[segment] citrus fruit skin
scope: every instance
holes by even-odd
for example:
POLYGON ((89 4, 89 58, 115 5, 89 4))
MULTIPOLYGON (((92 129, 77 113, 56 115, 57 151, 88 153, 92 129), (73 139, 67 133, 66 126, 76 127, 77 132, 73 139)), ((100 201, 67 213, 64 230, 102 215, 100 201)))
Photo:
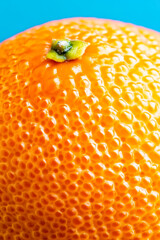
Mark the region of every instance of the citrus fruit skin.
POLYGON ((160 34, 144 28, 115 21, 85 18, 77 18, 50 22, 26 31, 0 44, 0 240, 78 240, 138 240, 142 239, 153 240, 160 239, 160 112, 160 34), (45 59, 51 45, 52 39, 76 39, 90 43, 82 57, 76 60, 59 63, 45 59))

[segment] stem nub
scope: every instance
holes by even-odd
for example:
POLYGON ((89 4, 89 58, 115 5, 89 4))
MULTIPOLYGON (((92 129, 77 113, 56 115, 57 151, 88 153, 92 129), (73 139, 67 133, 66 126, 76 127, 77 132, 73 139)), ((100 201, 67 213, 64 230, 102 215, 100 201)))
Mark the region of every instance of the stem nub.
POLYGON ((63 40, 62 41, 58 41, 56 45, 55 44, 54 49, 59 55, 60 53, 60 55, 65 53, 69 51, 69 49, 73 48, 72 47, 69 41, 63 40))
POLYGON ((62 40, 57 39, 53 39, 52 42, 51 48, 46 57, 49 59, 53 60, 57 62, 63 62, 67 60, 71 60, 79 58, 84 54, 85 50, 89 45, 89 43, 82 41, 78 40, 60 39, 62 40))

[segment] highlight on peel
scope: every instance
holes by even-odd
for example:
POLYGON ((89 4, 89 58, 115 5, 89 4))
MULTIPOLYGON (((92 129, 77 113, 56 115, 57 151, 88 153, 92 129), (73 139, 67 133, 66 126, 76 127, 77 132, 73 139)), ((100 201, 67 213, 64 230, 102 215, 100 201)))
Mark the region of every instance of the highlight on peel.
MULTIPOLYGON (((129 24, 114 21, 88 18, 75 18, 50 22, 26 31, 0 44, 0 240, 137 240, 160 240, 160 102, 160 34, 151 30, 129 24), (71 61, 65 61, 60 63, 47 59, 46 56, 50 50, 53 39, 62 40, 66 39, 82 41, 88 43, 86 48, 81 57, 71 61)), ((63 49, 58 45, 60 55, 69 50, 69 46, 65 43, 63 49)))

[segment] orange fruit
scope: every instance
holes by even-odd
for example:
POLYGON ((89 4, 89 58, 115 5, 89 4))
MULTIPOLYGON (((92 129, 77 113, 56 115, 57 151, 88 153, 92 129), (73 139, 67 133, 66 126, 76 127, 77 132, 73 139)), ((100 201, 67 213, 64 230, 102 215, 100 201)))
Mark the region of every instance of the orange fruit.
POLYGON ((0 240, 120 240, 156 240, 160 239, 160 73, 160 34, 151 30, 115 21, 85 18, 54 21, 31 29, 1 43, 0 48, 0 240), (72 39, 80 40, 90 43, 81 57, 75 60, 58 63, 45 58, 51 46, 52 39, 72 39))

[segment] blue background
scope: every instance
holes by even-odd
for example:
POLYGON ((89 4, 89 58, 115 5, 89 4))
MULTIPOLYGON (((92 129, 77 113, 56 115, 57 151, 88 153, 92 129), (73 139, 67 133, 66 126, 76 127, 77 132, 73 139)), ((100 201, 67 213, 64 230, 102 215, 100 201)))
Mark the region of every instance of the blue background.
POLYGON ((105 18, 119 20, 132 23, 154 29, 160 31, 160 0, 91 0, 38 0, 25 0, 27 1, 19 0, 0 0, 0 42, 26 29, 36 25, 41 24, 45 22, 57 19, 80 16, 93 17, 105 18))

